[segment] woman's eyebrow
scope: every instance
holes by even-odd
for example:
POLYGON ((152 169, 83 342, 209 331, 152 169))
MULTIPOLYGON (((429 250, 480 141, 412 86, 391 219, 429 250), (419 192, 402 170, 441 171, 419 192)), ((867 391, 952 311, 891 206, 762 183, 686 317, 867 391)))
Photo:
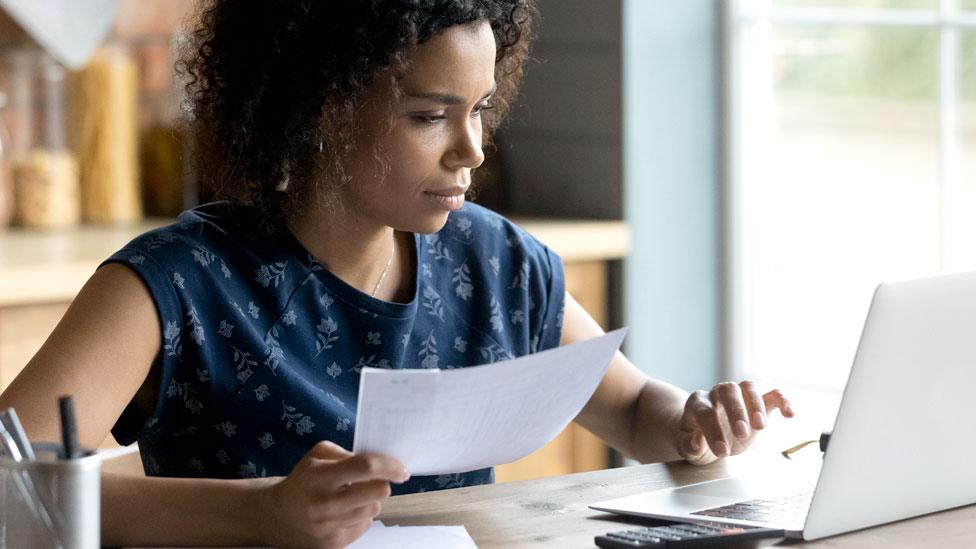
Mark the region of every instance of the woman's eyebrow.
MULTIPOLYGON (((432 92, 430 93, 414 93, 406 94, 405 98, 416 99, 421 99, 428 100, 447 105, 456 105, 464 103, 464 98, 456 95, 443 93, 432 92)), ((481 100, 483 100, 494 94, 497 88, 497 83, 494 83, 489 91, 482 96, 481 100)))

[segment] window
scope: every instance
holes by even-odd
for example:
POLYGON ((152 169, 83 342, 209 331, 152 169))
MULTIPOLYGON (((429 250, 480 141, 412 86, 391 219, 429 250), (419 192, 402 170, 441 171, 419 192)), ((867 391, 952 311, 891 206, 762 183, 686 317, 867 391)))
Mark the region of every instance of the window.
POLYGON ((846 381, 874 286, 879 282, 976 268, 976 0, 736 0, 729 3, 725 18, 729 185, 726 192, 729 276, 728 345, 732 374, 803 386, 839 390, 846 381))

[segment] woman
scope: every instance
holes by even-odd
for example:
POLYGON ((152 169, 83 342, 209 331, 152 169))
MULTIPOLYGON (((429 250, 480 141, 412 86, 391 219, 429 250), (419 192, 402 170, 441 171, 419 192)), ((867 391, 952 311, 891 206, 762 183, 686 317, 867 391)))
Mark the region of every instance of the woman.
MULTIPOLYGON (((364 365, 394 368, 463 367, 530 353, 600 335, 601 329, 564 289, 561 262, 550 250, 500 216, 464 201, 473 171, 484 161, 482 147, 513 99, 526 57, 534 8, 528 0, 470 0, 326 2, 291 0, 271 3, 212 0, 203 4, 185 61, 201 174, 232 201, 209 204, 184 213, 174 225, 142 235, 106 261, 87 283, 47 342, 1 398, 0 406, 15 406, 33 439, 57 439, 58 425, 51 411, 57 395, 75 394, 82 443, 97 447, 110 431, 123 443, 139 440, 147 478, 103 476, 103 540, 110 544, 269 544, 288 547, 340 547, 364 533, 387 495, 491 482, 492 469, 415 479, 391 456, 350 454, 359 371, 364 365)), ((777 391, 761 395, 751 382, 725 383, 690 395, 644 375, 618 352, 601 384, 576 420, 618 450, 643 462, 683 459, 700 464, 743 451, 774 409, 793 415, 788 403, 777 391)))

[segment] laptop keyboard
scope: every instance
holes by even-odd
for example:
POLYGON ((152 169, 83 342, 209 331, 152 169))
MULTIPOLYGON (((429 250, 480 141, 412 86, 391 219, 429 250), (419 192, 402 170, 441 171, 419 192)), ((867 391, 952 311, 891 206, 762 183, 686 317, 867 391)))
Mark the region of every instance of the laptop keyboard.
POLYGON ((812 496, 812 492, 808 492, 785 497, 769 499, 757 499, 744 501, 694 512, 692 514, 697 515, 730 519, 781 524, 802 524, 808 511, 812 496))

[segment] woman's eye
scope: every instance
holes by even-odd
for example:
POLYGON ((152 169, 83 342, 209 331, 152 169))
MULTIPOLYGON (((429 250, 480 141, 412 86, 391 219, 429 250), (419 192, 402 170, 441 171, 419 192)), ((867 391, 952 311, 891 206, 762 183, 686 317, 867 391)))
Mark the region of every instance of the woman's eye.
POLYGON ((480 115, 484 111, 490 110, 494 108, 494 105, 486 103, 487 104, 478 105, 476 109, 473 111, 472 116, 480 115))
POLYGON ((439 115, 415 115, 413 118, 417 121, 423 124, 437 124, 440 120, 444 120, 447 116, 439 115))
MULTIPOLYGON (((447 119, 447 116, 443 114, 415 114, 411 116, 416 122, 422 125, 433 125, 437 124, 441 121, 447 119)), ((494 105, 487 103, 476 106, 471 115, 473 117, 478 117, 484 111, 491 110, 494 106, 494 105)))

